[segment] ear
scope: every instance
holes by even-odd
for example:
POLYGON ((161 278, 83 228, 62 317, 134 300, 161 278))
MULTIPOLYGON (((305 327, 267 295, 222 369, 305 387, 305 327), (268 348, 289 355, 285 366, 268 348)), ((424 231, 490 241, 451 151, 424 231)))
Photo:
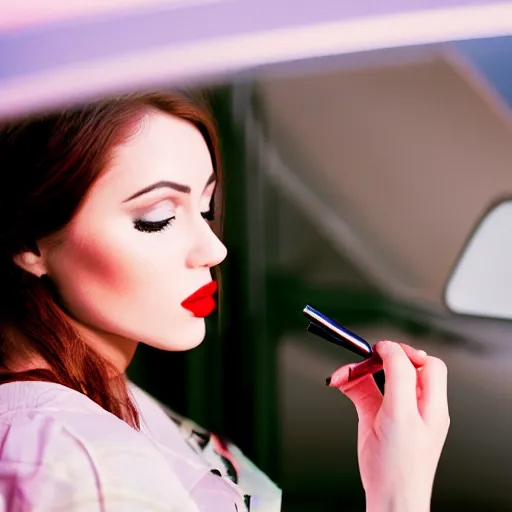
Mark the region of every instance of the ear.
POLYGON ((43 275, 47 273, 46 267, 44 263, 42 255, 37 250, 37 253, 29 250, 27 250, 16 254, 12 257, 15 264, 24 270, 34 275, 39 278, 43 275))

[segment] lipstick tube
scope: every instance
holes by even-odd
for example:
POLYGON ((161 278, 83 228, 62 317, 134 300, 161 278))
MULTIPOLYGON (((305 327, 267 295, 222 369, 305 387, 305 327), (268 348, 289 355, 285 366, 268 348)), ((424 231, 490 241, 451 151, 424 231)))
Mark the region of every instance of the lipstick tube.
POLYGON ((310 319, 310 323, 307 328, 308 331, 330 342, 347 349, 356 354, 366 358, 370 357, 372 353, 372 349, 369 343, 362 338, 334 321, 307 304, 303 310, 304 315, 310 319))
MULTIPOLYGON (((307 327, 307 331, 365 358, 365 360, 357 364, 350 369, 348 381, 352 381, 370 374, 374 374, 383 369, 383 362, 380 356, 371 346, 366 340, 347 329, 308 305, 303 310, 304 315, 310 319, 310 323, 307 327)), ((414 362, 414 367, 419 368, 414 362)))
POLYGON ((367 359, 351 368, 350 367, 348 380, 349 382, 370 374, 374 374, 383 369, 383 362, 380 356, 376 351, 372 351, 372 355, 367 359))
MULTIPOLYGON (((357 364, 349 370, 349 375, 348 380, 349 382, 370 374, 374 374, 383 369, 383 362, 379 354, 373 349, 372 354, 369 358, 362 362, 357 364)), ((411 362, 416 369, 422 367, 413 361, 412 361, 411 362)))

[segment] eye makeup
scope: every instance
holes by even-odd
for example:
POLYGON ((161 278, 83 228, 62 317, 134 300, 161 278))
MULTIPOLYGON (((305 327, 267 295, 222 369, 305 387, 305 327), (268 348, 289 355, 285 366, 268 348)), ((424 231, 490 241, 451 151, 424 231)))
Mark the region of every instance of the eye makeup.
POLYGON ((214 221, 215 219, 214 211, 212 207, 211 209, 206 212, 202 212, 201 214, 204 219, 208 221, 214 221))
POLYGON ((171 226, 173 221, 175 220, 175 217, 171 217, 160 221, 147 221, 140 219, 134 220, 134 227, 139 231, 147 233, 151 233, 160 232, 167 228, 171 226))
MULTIPOLYGON (((159 232, 170 226, 171 228, 173 221, 177 218, 173 210, 166 209, 169 213, 173 212, 173 215, 160 219, 156 220, 149 219, 144 216, 141 216, 133 221, 134 227, 139 231, 147 233, 152 233, 159 232)), ((215 220, 214 208, 212 204, 209 210, 205 212, 201 212, 202 217, 209 222, 211 222, 215 220)), ((155 218, 159 216, 154 215, 154 211, 151 212, 155 218)), ((156 209, 155 211, 162 210, 164 208, 156 209)))
MULTIPOLYGON (((136 230, 146 233, 152 233, 159 232, 171 226, 176 217, 176 212, 178 208, 183 210, 183 215, 192 208, 190 194, 179 194, 177 197, 169 198, 170 191, 168 186, 159 184, 155 187, 151 187, 151 190, 145 189, 144 193, 137 194, 137 199, 140 196, 146 196, 140 198, 141 203, 131 210, 135 216, 133 223, 136 230)), ((203 193, 200 200, 203 208, 208 208, 208 210, 199 212, 206 221, 210 222, 215 220, 214 197, 216 182, 213 181, 208 184, 203 193)))
POLYGON ((173 202, 168 200, 169 201, 162 201, 143 215, 140 215, 133 221, 135 229, 142 232, 149 233, 159 232, 166 228, 171 226, 176 217, 175 212, 176 208, 173 202))
POLYGON ((210 200, 209 203, 209 209, 205 212, 201 212, 202 217, 206 220, 209 221, 215 221, 215 217, 214 196, 212 195, 210 200))

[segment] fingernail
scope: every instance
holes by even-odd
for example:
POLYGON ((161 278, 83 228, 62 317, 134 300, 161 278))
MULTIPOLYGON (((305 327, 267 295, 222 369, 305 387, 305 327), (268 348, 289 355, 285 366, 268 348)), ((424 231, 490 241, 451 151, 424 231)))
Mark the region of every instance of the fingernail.
POLYGON ((331 377, 330 376, 326 378, 326 386, 330 386, 331 381, 331 377))
POLYGON ((422 357, 426 357, 427 355, 427 353, 423 350, 419 350, 418 353, 418 355, 422 357))
POLYGON ((374 348, 374 350, 376 349, 378 353, 379 352, 383 350, 387 350, 390 345, 390 342, 383 340, 384 341, 379 341, 374 348))

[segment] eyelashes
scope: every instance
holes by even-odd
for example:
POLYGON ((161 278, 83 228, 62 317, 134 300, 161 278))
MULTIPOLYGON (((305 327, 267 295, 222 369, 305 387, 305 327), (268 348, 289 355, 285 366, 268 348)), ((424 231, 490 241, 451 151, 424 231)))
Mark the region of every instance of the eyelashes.
POLYGON ((167 228, 171 226, 176 217, 174 216, 158 221, 150 221, 142 219, 138 219, 134 221, 134 227, 139 231, 147 233, 153 233, 162 231, 167 228))
MULTIPOLYGON (((171 227, 173 223, 177 216, 171 216, 171 217, 164 219, 156 221, 151 221, 143 219, 138 219, 134 221, 134 228, 140 232, 149 233, 155 233, 160 232, 167 228, 171 227)), ((215 217, 213 207, 207 212, 200 213, 203 218, 208 221, 214 221, 215 217)))
POLYGON ((211 207, 209 211, 205 212, 202 212, 201 214, 204 219, 208 221, 213 221, 215 220, 215 216, 213 207, 211 207))

